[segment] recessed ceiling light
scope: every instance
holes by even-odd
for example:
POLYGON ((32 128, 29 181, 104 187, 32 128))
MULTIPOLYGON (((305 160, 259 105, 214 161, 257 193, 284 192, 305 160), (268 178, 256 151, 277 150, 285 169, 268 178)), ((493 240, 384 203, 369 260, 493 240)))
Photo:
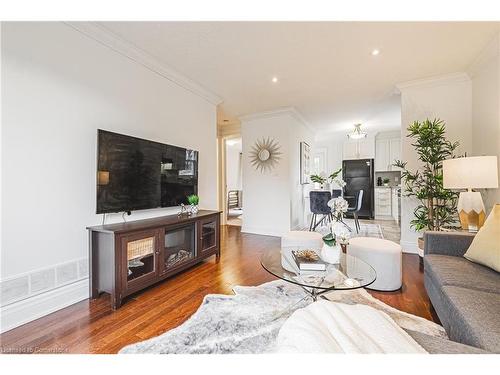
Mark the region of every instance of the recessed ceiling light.
POLYGON ((375 49, 370 53, 374 56, 375 56, 379 55, 380 51, 381 50, 375 49))
POLYGON ((273 83, 277 83, 278 82, 278 78, 277 77, 273 77, 272 80, 273 83))

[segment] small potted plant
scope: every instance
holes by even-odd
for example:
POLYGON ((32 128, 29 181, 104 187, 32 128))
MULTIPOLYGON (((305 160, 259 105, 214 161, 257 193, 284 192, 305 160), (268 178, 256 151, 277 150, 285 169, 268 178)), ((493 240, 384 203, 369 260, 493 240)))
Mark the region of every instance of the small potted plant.
POLYGON ((327 177, 323 174, 325 173, 321 173, 319 174, 314 174, 310 176, 310 180, 315 184, 315 188, 318 189, 323 189, 326 182, 327 182, 327 177))
POLYGON ((385 186, 389 186, 390 179, 388 178, 384 178, 383 181, 383 185, 385 186))
POLYGON ((188 202, 190 205, 191 209, 191 213, 194 214, 198 213, 199 196, 194 194, 193 195, 189 195, 187 198, 188 202))

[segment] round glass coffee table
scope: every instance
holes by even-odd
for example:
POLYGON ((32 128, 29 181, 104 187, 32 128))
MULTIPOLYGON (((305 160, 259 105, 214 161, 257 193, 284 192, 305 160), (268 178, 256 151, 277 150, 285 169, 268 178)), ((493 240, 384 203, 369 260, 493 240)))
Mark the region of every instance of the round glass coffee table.
POLYGON ((261 257, 261 265, 265 270, 278 278, 302 287, 315 302, 319 296, 325 293, 336 290, 348 290, 366 287, 374 282, 376 278, 376 272, 370 265, 358 258, 342 253, 341 252, 339 264, 327 264, 326 271, 317 271, 298 274, 283 268, 280 248, 265 251, 261 257))

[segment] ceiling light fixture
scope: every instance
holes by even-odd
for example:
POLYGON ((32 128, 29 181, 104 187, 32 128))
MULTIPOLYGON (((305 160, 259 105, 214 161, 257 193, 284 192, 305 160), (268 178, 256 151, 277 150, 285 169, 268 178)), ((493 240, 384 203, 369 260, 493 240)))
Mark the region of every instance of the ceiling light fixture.
POLYGON ((272 80, 273 83, 277 83, 278 82, 278 78, 277 77, 273 77, 272 80))
POLYGON ((350 133, 346 134, 349 139, 361 139, 366 137, 367 135, 367 133, 361 130, 361 124, 355 124, 354 126, 354 130, 350 133))
POLYGON ((371 53, 374 57, 375 56, 379 55, 380 51, 378 49, 374 49, 371 53))

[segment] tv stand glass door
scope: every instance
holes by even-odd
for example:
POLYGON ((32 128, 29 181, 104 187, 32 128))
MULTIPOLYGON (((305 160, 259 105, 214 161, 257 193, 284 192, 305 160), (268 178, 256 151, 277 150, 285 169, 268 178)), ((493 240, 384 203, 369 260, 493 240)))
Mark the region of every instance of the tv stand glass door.
POLYGON ((133 290, 137 288, 141 288, 143 284, 149 282, 157 277, 157 258, 159 254, 158 247, 158 232, 155 230, 149 230, 135 233, 121 237, 121 246, 124 250, 124 269, 127 270, 123 274, 125 288, 128 290, 133 290))

